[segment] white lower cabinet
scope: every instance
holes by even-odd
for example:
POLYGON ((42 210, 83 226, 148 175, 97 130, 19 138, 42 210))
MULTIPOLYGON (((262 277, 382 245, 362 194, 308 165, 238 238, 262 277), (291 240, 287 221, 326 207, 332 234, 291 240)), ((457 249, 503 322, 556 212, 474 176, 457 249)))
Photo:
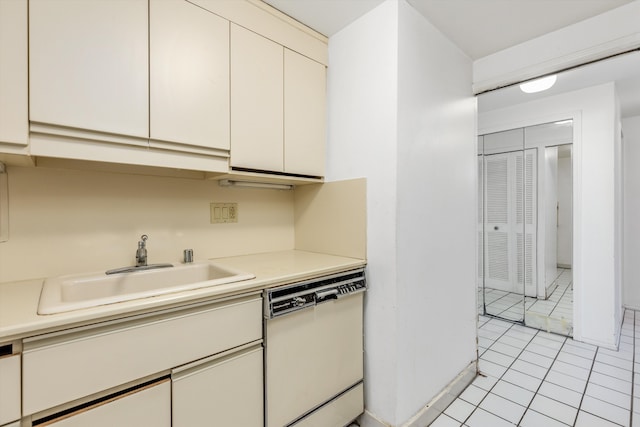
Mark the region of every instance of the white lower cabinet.
POLYGON ((171 427, 171 411, 170 407, 171 391, 171 384, 168 379, 161 382, 122 395, 106 401, 97 403, 93 405, 62 416, 58 419, 51 420, 45 424, 57 427, 111 427, 115 426, 122 427, 171 427))
POLYGON ((19 354, 8 355, 0 358, 0 425, 21 419, 21 403, 20 399, 21 389, 21 382, 20 377, 21 367, 19 354))
MULTIPOLYGON (((262 299, 258 292, 154 312, 24 339, 22 343, 22 417, 44 425, 59 427, 146 426, 154 427, 171 426, 262 426, 264 422, 262 326, 262 299)), ((19 366, 11 366, 17 374, 16 384, 0 387, 0 398, 6 395, 20 398, 19 366)), ((0 411, 4 414, 4 404, 11 400, 0 399, 0 411)), ((19 399, 17 417, 5 420, 11 422, 20 418, 19 399)), ((13 360, 0 358, 6 364, 13 360)))
POLYGON ((172 409, 173 427, 224 426, 238 426, 257 427, 263 425, 263 350, 259 344, 248 349, 206 359, 173 371, 172 376, 172 409))

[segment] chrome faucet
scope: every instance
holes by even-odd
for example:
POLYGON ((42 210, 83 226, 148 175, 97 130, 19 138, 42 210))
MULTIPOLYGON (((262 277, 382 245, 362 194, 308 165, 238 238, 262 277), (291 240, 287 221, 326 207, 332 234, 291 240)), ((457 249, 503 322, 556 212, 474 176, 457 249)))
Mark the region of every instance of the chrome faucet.
POLYGON ((138 243, 138 248, 136 252, 136 267, 147 266, 147 255, 146 242, 149 236, 143 234, 140 241, 138 243))
POLYGON ((148 235, 142 235, 141 239, 138 243, 138 247, 136 253, 136 265, 134 266, 124 267, 108 270, 104 273, 108 275, 112 274, 125 273, 130 273, 140 271, 163 268, 173 267, 173 264, 167 263, 147 264, 147 255, 146 242, 148 239, 148 235))

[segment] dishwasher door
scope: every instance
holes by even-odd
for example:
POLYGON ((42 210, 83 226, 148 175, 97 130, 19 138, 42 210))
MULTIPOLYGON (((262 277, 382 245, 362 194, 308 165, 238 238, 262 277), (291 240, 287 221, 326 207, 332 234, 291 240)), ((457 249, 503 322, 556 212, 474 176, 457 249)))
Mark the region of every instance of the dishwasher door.
MULTIPOLYGON (((363 293, 357 293, 317 304, 313 307, 297 311, 266 321, 265 376, 266 383, 267 427, 281 427, 286 426, 311 411, 326 403, 342 392, 362 381, 363 377, 363 293)), ((361 405, 353 415, 351 419, 357 417, 362 411, 361 405)))

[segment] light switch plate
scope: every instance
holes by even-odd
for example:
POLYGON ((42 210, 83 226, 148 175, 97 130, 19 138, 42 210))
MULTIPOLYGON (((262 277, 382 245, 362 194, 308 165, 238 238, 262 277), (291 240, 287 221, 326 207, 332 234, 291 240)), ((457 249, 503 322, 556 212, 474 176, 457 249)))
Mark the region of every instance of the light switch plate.
POLYGON ((210 223, 214 224, 217 223, 238 223, 238 203, 210 203, 210 223))

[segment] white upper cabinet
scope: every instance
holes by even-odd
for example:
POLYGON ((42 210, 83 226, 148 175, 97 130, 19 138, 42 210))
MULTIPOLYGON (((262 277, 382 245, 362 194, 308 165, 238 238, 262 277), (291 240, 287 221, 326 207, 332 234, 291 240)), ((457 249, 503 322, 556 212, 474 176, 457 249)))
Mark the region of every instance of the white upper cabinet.
POLYGON ((28 135, 28 34, 27 1, 14 1, 0 0, 0 143, 15 144, 23 146, 27 145, 28 135))
POLYGON ((324 175, 325 150, 326 66, 285 48, 284 64, 284 172, 291 174, 300 174, 320 177, 324 175))
POLYGON ((232 24, 231 29, 231 167, 269 171, 284 172, 283 156, 283 61, 284 47, 242 27, 232 24))
POLYGON ((229 149, 229 22, 206 10, 183 0, 150 0, 150 138, 156 140, 167 141, 207 148, 229 149))
POLYGON ((324 65, 308 58, 246 29, 232 24, 231 39, 231 168, 317 177, 324 175, 326 69, 324 65))
POLYGON ((31 122, 139 137, 148 138, 149 113, 148 76, 148 0, 31 0, 29 4, 30 118, 31 122))

